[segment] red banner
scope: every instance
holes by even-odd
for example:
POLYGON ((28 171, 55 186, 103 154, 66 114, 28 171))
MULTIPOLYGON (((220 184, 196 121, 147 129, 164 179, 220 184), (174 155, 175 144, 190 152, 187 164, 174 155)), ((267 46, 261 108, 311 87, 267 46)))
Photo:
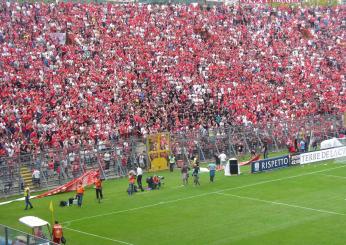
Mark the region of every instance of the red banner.
POLYGON ((242 166, 247 165, 251 163, 260 159, 260 155, 257 155, 253 157, 253 158, 246 162, 242 162, 238 165, 242 166))
POLYGON ((78 184, 81 182, 83 186, 88 186, 93 184, 96 177, 97 176, 99 175, 98 171, 94 170, 91 170, 85 173, 81 176, 75 179, 74 179, 67 183, 63 185, 51 190, 37 196, 34 198, 39 198, 54 195, 60 193, 74 191, 76 190, 78 184))

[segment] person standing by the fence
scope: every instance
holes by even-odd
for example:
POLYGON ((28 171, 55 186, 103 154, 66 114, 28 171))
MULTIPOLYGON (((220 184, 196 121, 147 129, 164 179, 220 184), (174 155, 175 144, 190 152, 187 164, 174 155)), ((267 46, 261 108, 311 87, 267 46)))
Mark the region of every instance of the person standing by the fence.
POLYGON ((220 161, 221 165, 219 170, 223 169, 224 168, 225 168, 227 161, 227 156, 224 152, 223 150, 222 152, 219 156, 220 161))
POLYGON ((33 182, 34 184, 39 186, 40 188, 40 171, 38 169, 34 169, 33 173, 32 174, 33 182))
POLYGON ((129 179, 128 195, 131 196, 134 192, 135 191, 134 187, 135 183, 135 178, 136 180, 135 174, 133 170, 132 170, 130 171, 129 172, 129 177, 128 181, 129 179))
POLYGON ((176 160, 174 155, 172 154, 169 155, 169 160, 170 172, 173 172, 174 166, 176 164, 176 160))
POLYGON ((94 184, 95 184, 96 196, 99 203, 100 203, 100 200, 103 199, 102 186, 102 181, 100 177, 101 176, 97 176, 95 181, 94 184))
POLYGON ((301 139, 300 143, 299 144, 301 154, 302 153, 306 152, 306 147, 307 149, 306 145, 307 147, 306 141, 305 143, 304 139, 301 139))
POLYGON ((262 149, 263 153, 263 157, 264 159, 268 158, 268 145, 266 141, 264 141, 263 144, 263 148, 262 149))
POLYGON ((25 204, 25 210, 29 209, 28 208, 29 205, 32 210, 33 206, 30 201, 30 189, 28 185, 27 184, 24 190, 25 204))
POLYGON ((181 169, 183 184, 183 185, 187 185, 188 183, 189 174, 188 171, 190 170, 189 166, 185 163, 181 169))
POLYGON ((214 180, 216 169, 216 164, 212 162, 213 163, 209 163, 208 168, 209 170, 210 182, 214 182, 214 180))
POLYGON ((200 169, 199 164, 197 161, 193 166, 193 170, 192 175, 194 178, 194 184, 196 185, 200 185, 199 179, 199 175, 200 169))
POLYGON ((214 155, 216 167, 216 170, 219 170, 220 168, 220 160, 219 156, 215 151, 214 155))
POLYGON ((110 166, 110 164, 111 156, 109 152, 106 152, 104 155, 105 170, 109 170, 110 166))
POLYGON ((138 165, 136 170, 137 174, 137 180, 138 188, 143 192, 144 190, 142 186, 142 181, 143 171, 140 165, 138 165))
POLYGON ((76 192, 77 192, 76 198, 77 196, 77 202, 79 208, 80 206, 81 208, 83 199, 84 191, 85 191, 83 186, 81 182, 78 185, 76 192))

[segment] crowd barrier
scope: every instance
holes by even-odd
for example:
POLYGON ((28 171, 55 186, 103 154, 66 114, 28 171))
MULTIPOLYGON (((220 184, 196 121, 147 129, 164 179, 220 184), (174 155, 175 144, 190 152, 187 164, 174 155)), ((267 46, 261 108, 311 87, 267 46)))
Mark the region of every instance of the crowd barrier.
POLYGON ((275 169, 293 166, 309 164, 318 162, 346 157, 346 146, 341 146, 343 147, 339 147, 322 150, 315 151, 302 153, 296 153, 288 155, 260 160, 256 161, 251 164, 251 172, 254 173, 267 171, 275 169))

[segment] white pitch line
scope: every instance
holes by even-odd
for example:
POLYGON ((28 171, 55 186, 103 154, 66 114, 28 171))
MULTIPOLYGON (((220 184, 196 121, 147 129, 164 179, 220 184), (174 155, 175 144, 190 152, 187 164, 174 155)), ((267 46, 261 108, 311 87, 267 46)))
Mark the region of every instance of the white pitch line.
POLYGON ((320 170, 292 176, 264 181, 246 185, 236 187, 232 187, 223 189, 216 191, 208 192, 183 198, 176 199, 167 201, 163 201, 156 203, 142 206, 134 208, 116 211, 111 212, 97 215, 89 216, 72 220, 67 221, 61 224, 74 222, 89 219, 106 216, 116 214, 128 212, 152 207, 168 203, 172 203, 185 200, 192 199, 198 197, 214 194, 230 190, 241 189, 249 187, 256 186, 263 184, 279 181, 305 176, 314 174, 328 171, 341 168, 346 167, 346 165, 342 165, 337 167, 320 170))
POLYGON ((238 198, 245 199, 253 201, 262 202, 270 204, 273 204, 285 206, 302 209, 312 211, 323 213, 338 215, 345 216, 346 214, 320 209, 318 209, 307 207, 291 204, 284 203, 282 202, 278 202, 261 199, 244 196, 234 195, 235 194, 221 193, 220 192, 215 194, 226 196, 229 196, 238 198))
POLYGON ((95 237, 106 240, 108 240, 118 243, 129 245, 134 245, 134 244, 119 240, 106 237, 97 235, 92 233, 85 232, 78 230, 70 228, 64 227, 64 229, 66 229, 76 232, 86 235, 87 235, 95 237))
POLYGON ((344 176, 332 175, 326 174, 322 174, 320 175, 331 177, 337 178, 346 179, 346 177, 344 176))

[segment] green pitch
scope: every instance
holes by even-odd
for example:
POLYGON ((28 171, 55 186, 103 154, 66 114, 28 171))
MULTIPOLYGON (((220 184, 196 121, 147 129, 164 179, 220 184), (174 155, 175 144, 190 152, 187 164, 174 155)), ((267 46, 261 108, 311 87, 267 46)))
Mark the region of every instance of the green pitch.
POLYGON ((94 189, 86 189, 82 209, 75 206, 61 208, 58 205, 61 200, 66 200, 75 193, 62 194, 32 201, 35 209, 24 211, 24 202, 16 202, 8 205, 0 206, 0 223, 25 231, 30 231, 17 221, 24 215, 33 215, 50 221, 49 202, 53 200, 56 219, 63 223, 64 231, 68 244, 75 245, 109 245, 113 244, 154 245, 195 245, 261 244, 265 245, 274 244, 302 244, 307 245, 328 244, 346 244, 346 165, 339 161, 330 161, 322 163, 287 168, 259 174, 249 174, 249 167, 242 168, 243 175, 235 177, 224 177, 222 172, 217 173, 215 183, 209 183, 208 173, 201 174, 201 186, 193 187, 191 177, 189 186, 181 186, 180 171, 176 169, 174 173, 164 172, 159 173, 165 177, 165 184, 161 190, 149 191, 138 193, 130 197, 126 193, 127 179, 112 180, 104 182, 104 200, 99 204, 96 199, 94 189))

